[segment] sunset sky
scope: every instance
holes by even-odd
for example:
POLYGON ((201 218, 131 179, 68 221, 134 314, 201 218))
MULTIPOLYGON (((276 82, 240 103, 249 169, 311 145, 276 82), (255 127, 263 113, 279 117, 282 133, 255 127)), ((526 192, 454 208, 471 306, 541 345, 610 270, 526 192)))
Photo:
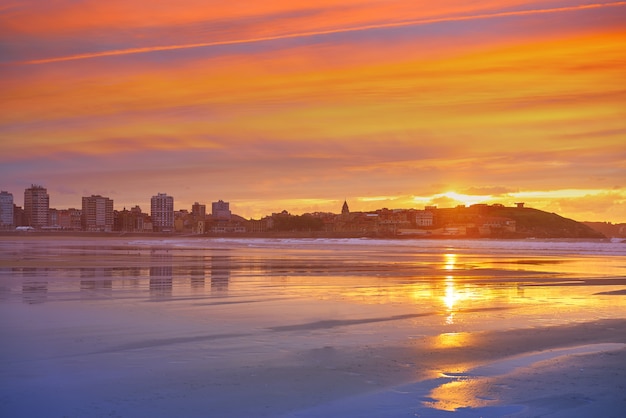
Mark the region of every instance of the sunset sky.
POLYGON ((6 0, 0 6, 0 188, 13 193, 16 204, 22 205, 24 189, 34 183, 47 187, 52 208, 80 207, 82 195, 100 194, 114 199, 116 209, 138 205, 148 213, 150 197, 160 192, 175 196, 175 209, 190 209, 194 202, 230 201, 233 213, 255 218, 285 209, 295 214, 314 211, 339 212, 345 198, 353 210, 421 207, 432 204, 444 207, 481 202, 511 204, 519 202, 578 220, 626 222, 626 1, 440 0, 246 1, 6 0))

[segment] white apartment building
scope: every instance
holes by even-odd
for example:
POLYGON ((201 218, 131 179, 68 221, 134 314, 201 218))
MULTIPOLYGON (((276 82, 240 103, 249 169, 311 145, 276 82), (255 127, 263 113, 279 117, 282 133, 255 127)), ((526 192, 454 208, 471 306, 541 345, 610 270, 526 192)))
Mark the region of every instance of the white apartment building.
POLYGON ((151 215, 153 227, 153 230, 159 232, 168 232, 173 230, 174 226, 174 198, 164 193, 159 193, 151 198, 151 215))

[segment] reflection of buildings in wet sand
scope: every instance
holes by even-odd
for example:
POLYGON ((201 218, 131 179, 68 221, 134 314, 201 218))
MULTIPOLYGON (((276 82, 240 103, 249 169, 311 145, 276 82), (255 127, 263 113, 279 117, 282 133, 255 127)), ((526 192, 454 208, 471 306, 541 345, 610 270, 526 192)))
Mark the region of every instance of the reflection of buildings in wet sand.
POLYGON ((226 292, 228 288, 232 266, 231 260, 231 256, 211 256, 211 291, 220 292, 226 292))
POLYGON ((151 294, 160 296, 171 295, 174 287, 178 289, 188 286, 192 290, 200 290, 205 287, 207 271, 209 268, 212 292, 224 292, 228 290, 232 265, 230 256, 188 257, 178 257, 174 255, 153 253, 150 258, 150 266, 149 273, 151 294), (210 262, 210 267, 206 265, 210 262))
POLYGON ((171 295, 173 286, 173 262, 171 254, 152 254, 150 260, 150 291, 152 295, 160 296, 171 295))
POLYGON ((48 268, 24 267, 10 269, 10 273, 15 277, 22 277, 22 303, 33 304, 42 303, 46 301, 48 297, 48 280, 37 280, 38 277, 46 277, 48 273, 48 268))
POLYGON ((28 282, 24 282, 22 286, 22 300, 24 303, 31 304, 43 303, 47 300, 48 286, 48 281, 30 281, 28 282))
POLYGON ((192 289, 199 289, 204 288, 205 284, 205 273, 206 267, 204 263, 204 257, 198 257, 199 264, 194 264, 189 267, 190 285, 192 289))
POLYGON ((104 294, 108 296, 112 293, 113 283, 111 278, 112 274, 112 268, 80 268, 80 281, 81 295, 90 298, 98 297, 100 295, 104 294))

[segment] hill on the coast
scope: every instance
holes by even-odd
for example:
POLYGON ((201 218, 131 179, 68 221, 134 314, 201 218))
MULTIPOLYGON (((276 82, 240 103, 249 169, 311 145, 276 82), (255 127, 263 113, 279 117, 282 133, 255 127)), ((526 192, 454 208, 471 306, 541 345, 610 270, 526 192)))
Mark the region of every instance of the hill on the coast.
POLYGON ((580 222, 563 217, 555 213, 551 213, 532 208, 518 207, 507 207, 495 205, 476 205, 464 208, 437 209, 444 223, 455 221, 471 221, 483 217, 506 218, 516 221, 516 233, 506 235, 521 237, 589 239, 606 238, 603 234, 580 222))
POLYGON ((555 213, 550 213, 530 208, 500 208, 502 211, 502 216, 510 217, 516 221, 517 232, 539 237, 579 238, 605 238, 605 236, 597 231, 582 223, 568 218, 563 217, 555 213))

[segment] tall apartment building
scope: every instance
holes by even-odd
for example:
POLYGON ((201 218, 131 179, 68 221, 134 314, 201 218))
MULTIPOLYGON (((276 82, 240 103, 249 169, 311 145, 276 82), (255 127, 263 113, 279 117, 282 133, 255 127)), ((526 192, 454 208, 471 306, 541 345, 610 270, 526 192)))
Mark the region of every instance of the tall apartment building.
POLYGON ((35 228, 40 228, 48 226, 49 196, 47 192, 47 189, 39 185, 33 185, 29 188, 25 189, 24 196, 24 211, 27 226, 31 226, 35 228))
POLYGON ((94 231, 109 232, 113 230, 113 200, 99 195, 92 195, 91 197, 82 197, 82 229, 88 231, 94 231))
POLYGON ((229 208, 229 202, 225 202, 221 200, 217 202, 212 202, 212 214, 213 218, 217 219, 226 220, 230 220, 231 216, 231 212, 229 208))
POLYGON ((0 191, 0 229, 8 229, 13 227, 14 225, 13 195, 11 193, 4 191, 0 191))
POLYGON ((174 200, 172 196, 169 196, 165 193, 159 193, 151 198, 151 215, 153 227, 153 230, 159 232, 168 232, 173 230, 174 224, 174 200))

